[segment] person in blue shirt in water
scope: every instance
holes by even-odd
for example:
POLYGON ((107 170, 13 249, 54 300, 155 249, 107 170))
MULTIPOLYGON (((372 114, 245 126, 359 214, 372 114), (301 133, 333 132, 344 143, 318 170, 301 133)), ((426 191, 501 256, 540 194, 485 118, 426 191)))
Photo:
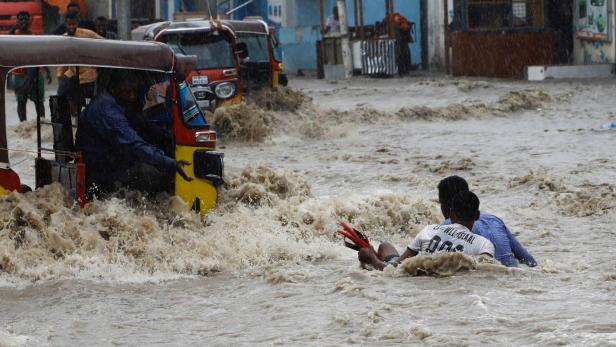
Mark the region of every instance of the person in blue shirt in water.
MULTIPOLYGON (((491 214, 481 211, 479 220, 474 223, 472 230, 473 233, 483 236, 492 242, 495 247, 495 258, 500 261, 503 265, 510 267, 514 267, 518 265, 518 261, 530 267, 538 266, 536 261, 514 236, 501 219, 491 214)), ((469 191, 469 186, 464 178, 457 176, 450 176, 440 181, 438 185, 440 207, 444 217, 447 219, 441 224, 451 224, 450 217, 451 206, 450 202, 455 195, 461 191, 469 191)))

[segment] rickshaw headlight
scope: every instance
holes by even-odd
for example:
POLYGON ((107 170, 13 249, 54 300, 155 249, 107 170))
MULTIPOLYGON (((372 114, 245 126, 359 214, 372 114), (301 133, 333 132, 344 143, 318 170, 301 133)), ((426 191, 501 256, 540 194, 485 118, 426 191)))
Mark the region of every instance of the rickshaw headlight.
POLYGON ((227 99, 231 97, 235 94, 236 90, 236 87, 234 83, 230 82, 224 82, 219 84, 218 84, 215 89, 215 93, 218 98, 223 99, 227 99))

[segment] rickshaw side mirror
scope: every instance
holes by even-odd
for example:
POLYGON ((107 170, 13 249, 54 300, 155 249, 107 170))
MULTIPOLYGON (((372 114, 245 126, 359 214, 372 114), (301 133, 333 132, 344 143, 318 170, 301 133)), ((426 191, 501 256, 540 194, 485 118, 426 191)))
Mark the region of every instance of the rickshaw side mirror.
POLYGON ((177 75, 178 81, 184 81, 195 67, 197 63, 197 55, 190 55, 176 54, 176 62, 175 71, 177 75))
POLYGON ((243 60, 249 57, 249 54, 247 44, 243 42, 239 43, 237 43, 237 49, 236 53, 237 53, 239 58, 243 60))

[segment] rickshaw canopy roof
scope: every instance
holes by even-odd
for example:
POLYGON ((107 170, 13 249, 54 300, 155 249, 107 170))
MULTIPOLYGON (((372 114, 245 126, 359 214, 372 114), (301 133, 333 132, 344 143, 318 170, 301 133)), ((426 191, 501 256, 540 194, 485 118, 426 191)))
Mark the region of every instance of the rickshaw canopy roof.
MULTIPOLYGON (((156 23, 143 26, 137 28, 132 31, 132 40, 154 40, 158 34, 164 31, 183 32, 205 30, 210 30, 212 26, 212 21, 208 20, 185 20, 181 21, 169 21, 156 23)), ((230 31, 234 34, 239 33, 243 33, 268 34, 268 26, 263 20, 215 20, 221 24, 223 28, 230 31)))
POLYGON ((171 48, 164 44, 153 42, 137 42, 110 40, 78 38, 63 36, 20 36, 0 35, 0 67, 11 69, 16 67, 33 66, 72 65, 80 65, 119 68, 128 68, 169 72, 174 69, 174 54, 171 48))

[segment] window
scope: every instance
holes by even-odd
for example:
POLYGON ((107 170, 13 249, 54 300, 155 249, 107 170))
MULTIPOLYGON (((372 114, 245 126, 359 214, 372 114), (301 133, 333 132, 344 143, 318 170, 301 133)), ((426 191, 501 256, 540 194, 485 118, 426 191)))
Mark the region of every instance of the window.
POLYGON ((237 37, 238 43, 246 43, 249 57, 250 57, 250 62, 269 62, 269 47, 268 36, 264 34, 248 34, 240 33, 237 37))
POLYGON ((476 31, 504 30, 525 29, 544 29, 544 0, 467 0, 465 6, 466 29, 476 31))
POLYGON ((195 31, 184 33, 175 34, 173 33, 167 34, 162 37, 162 41, 166 43, 177 53, 188 55, 197 55, 197 64, 195 68, 201 70, 214 69, 235 68, 235 63, 232 45, 228 36, 224 34, 216 34, 209 32, 195 31))

